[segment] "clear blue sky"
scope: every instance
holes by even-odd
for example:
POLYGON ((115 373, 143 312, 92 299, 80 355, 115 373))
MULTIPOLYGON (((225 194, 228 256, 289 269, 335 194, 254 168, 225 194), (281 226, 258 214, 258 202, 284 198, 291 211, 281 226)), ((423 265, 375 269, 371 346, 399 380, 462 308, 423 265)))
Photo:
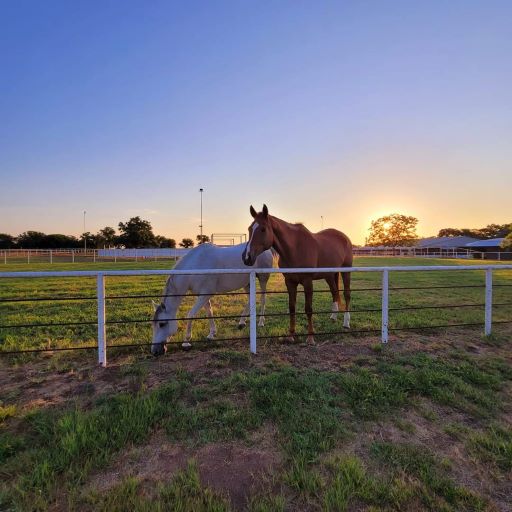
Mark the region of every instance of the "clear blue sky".
POLYGON ((152 222, 156 233, 179 239, 199 233, 199 187, 204 187, 204 233, 245 231, 251 219, 247 208, 267 204, 271 212, 289 221, 302 221, 314 231, 322 223, 342 230, 361 244, 371 219, 385 213, 398 212, 418 216, 420 235, 432 234, 442 227, 475 227, 512 221, 512 1, 349 2, 255 1, 0 1, 0 232, 16 234, 29 229, 78 235, 82 232, 83 210, 87 210, 87 230, 93 232, 138 214, 152 222))

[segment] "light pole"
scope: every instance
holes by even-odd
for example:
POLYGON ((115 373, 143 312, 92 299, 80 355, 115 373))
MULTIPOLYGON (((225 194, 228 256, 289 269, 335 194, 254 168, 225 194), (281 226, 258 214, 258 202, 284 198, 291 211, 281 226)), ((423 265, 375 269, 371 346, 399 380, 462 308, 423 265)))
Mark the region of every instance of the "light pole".
POLYGON ((202 243, 203 231, 202 209, 202 200, 203 188, 199 188, 200 196, 200 238, 201 238, 200 243, 202 243))
POLYGON ((324 226, 323 221, 323 216, 321 216, 321 228, 323 231, 323 224, 324 226))
POLYGON ((85 232, 86 234, 85 228, 86 230, 86 212, 84 209, 83 214, 83 224, 84 242, 84 252, 86 251, 87 247, 87 238, 85 232))

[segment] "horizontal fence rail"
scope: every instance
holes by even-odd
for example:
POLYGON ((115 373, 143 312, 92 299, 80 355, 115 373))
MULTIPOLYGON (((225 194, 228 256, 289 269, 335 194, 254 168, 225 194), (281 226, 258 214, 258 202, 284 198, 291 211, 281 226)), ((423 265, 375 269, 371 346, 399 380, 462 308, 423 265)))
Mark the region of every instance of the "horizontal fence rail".
MULTIPOLYGON (((218 295, 249 295, 249 315, 221 315, 213 318, 249 318, 249 337, 226 338, 225 340, 249 340, 250 351, 255 354, 257 350, 256 296, 260 293, 256 289, 256 278, 258 274, 324 274, 342 272, 380 272, 382 275, 381 288, 356 288, 351 291, 381 291, 381 308, 348 310, 355 313, 368 312, 381 312, 381 329, 352 329, 348 332, 357 333, 375 333, 380 331, 382 344, 388 342, 389 331, 428 329, 443 327, 474 326, 483 324, 475 323, 465 323, 437 326, 409 327, 389 327, 389 312, 413 310, 417 309, 483 307, 485 312, 484 331, 485 335, 492 334, 492 307, 511 306, 509 302, 493 304, 493 270, 512 270, 512 263, 500 265, 465 265, 359 267, 297 268, 234 269, 166 270, 117 270, 83 271, 0 272, 0 279, 59 278, 87 277, 96 279, 96 296, 60 297, 37 297, 30 299, 9 298, 0 299, 0 303, 7 302, 24 302, 46 300, 97 300, 97 320, 91 321, 11 325, 0 323, 0 328, 16 328, 85 325, 97 325, 97 346, 9 351, 0 351, 0 354, 68 350, 84 350, 98 348, 98 363, 105 367, 107 363, 106 325, 118 323, 147 323, 153 320, 147 319, 106 320, 106 302, 113 299, 126 298, 146 298, 154 295, 120 295, 106 296, 105 291, 105 277, 193 275, 246 274, 249 278, 249 292, 232 292, 218 295), (485 288, 485 299, 483 303, 389 307, 389 291, 433 289, 437 288, 485 288), (431 271, 485 271, 485 282, 481 285, 389 287, 389 272, 429 272, 431 271)), ((338 332, 316 332, 316 336, 339 334, 347 331, 338 332)), ((289 313, 267 313, 269 317, 287 316, 289 313)), ((259 339, 267 339, 282 338, 281 334, 273 336, 259 336, 259 339)), ((141 344, 122 344, 113 347, 122 347, 141 346, 141 344)), ((178 317, 168 320, 188 320, 188 318, 178 317)), ((266 293, 288 293, 284 291, 270 291, 266 293)), ((313 313, 333 313, 329 311, 316 311, 313 313)), ((505 284, 495 284, 501 287, 512 286, 505 284)), ((210 318, 195 316, 196 320, 210 318)), ((327 292, 330 290, 315 290, 315 292, 327 292)), ((510 323, 505 320, 493 323, 510 323)), ((188 294, 197 296, 207 294, 188 294)), ((299 337, 304 335, 294 334, 299 337)))

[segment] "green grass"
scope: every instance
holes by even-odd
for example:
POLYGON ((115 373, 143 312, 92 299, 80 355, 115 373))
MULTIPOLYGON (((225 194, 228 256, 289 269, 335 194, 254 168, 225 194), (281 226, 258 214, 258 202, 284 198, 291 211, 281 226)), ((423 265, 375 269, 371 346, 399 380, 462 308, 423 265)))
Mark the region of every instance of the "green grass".
POLYGON ((474 452, 476 456, 483 460, 491 463, 498 467, 505 472, 512 470, 512 428, 499 425, 492 425, 484 431, 471 434, 469 438, 469 443, 470 450, 474 452))
MULTIPOLYGON (((73 507, 80 509, 84 497, 78 492, 93 472, 108 466, 116 454, 134 445, 144 445, 155 430, 163 430, 171 441, 193 446, 221 442, 239 441, 249 443, 251 435, 270 422, 276 429, 275 441, 285 463, 279 482, 302 503, 314 503, 326 510, 346 510, 354 500, 376 506, 382 503, 399 508, 417 498, 430 510, 481 510, 485 500, 454 482, 446 464, 424 447, 382 442, 374 443, 368 455, 377 466, 370 471, 358 458, 328 456, 365 431, 364 424, 392 421, 401 410, 415 407, 419 398, 468 414, 473 420, 498 418, 501 412, 500 397, 512 379, 512 370, 504 360, 445 352, 443 357, 421 354, 403 355, 387 353, 376 363, 368 362, 368 366, 352 365, 339 371, 300 369, 289 366, 233 369, 220 379, 206 381, 182 370, 165 384, 148 391, 103 395, 90 406, 71 401, 65 407, 37 409, 20 418, 23 434, 0 430, 0 458, 4 483, 0 488, 0 505, 17 510, 46 510, 64 491, 73 507), (379 467, 391 467, 388 480, 379 479, 379 467), (414 482, 404 479, 403 474, 410 475, 414 482)), ((184 491, 185 477, 160 489, 156 496, 145 496, 139 492, 140 482, 128 480, 104 497, 96 497, 94 502, 98 509, 128 510, 123 503, 135 510, 163 507, 169 496, 208 510, 227 510, 225 501, 198 486, 196 476, 191 489, 184 491)), ((460 439, 485 462, 489 461, 505 470, 509 469, 511 439, 510 430, 496 427, 465 438, 463 429, 459 429, 460 439)), ((126 378, 146 376, 147 367, 130 361, 119 374, 126 378)), ((278 492, 274 501, 262 499, 251 502, 255 511, 281 504, 284 496, 278 492)), ((232 360, 245 365, 245 359, 235 352, 219 351, 212 360, 232 360)))

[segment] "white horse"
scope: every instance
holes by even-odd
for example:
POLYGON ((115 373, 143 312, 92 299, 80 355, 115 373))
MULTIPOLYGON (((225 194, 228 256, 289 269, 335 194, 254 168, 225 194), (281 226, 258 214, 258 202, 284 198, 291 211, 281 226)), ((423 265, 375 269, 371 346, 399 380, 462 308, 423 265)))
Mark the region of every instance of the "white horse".
MULTIPOLYGON (((153 331, 153 339, 151 349, 152 355, 161 355, 166 351, 165 342, 178 331, 177 313, 181 302, 188 291, 198 295, 194 305, 187 315, 188 321, 185 342, 181 345, 188 350, 191 346, 190 341, 192 334, 192 320, 203 306, 209 318, 210 331, 206 339, 213 340, 216 335, 216 330, 210 298, 217 293, 224 293, 244 288, 245 292, 249 292, 249 274, 207 274, 205 275, 170 275, 166 283, 162 299, 160 304, 154 303, 154 314, 152 323, 153 331)), ((175 270, 222 269, 242 269, 247 268, 242 259, 242 254, 247 244, 241 244, 230 247, 221 247, 207 243, 198 246, 185 255, 175 266, 175 270)), ((260 326, 264 325, 266 287, 270 274, 258 274, 261 290, 261 306, 259 322, 260 326)), ((259 268, 271 268, 273 263, 272 251, 268 250, 259 255, 252 267, 259 268)), ((239 328, 243 328, 246 324, 246 316, 249 310, 249 302, 246 303, 239 322, 239 328)))

